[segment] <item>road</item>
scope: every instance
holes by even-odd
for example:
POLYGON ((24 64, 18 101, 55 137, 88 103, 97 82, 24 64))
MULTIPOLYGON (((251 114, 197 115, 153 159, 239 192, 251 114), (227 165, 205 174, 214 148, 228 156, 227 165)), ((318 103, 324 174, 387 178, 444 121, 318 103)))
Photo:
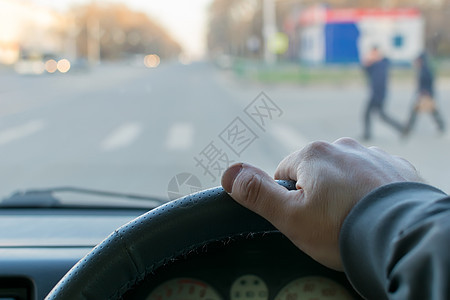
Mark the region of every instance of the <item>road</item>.
MULTIPOLYGON (((361 122, 366 95, 365 87, 358 83, 299 86, 283 84, 269 85, 239 80, 229 73, 206 63, 195 63, 187 66, 175 63, 166 63, 155 69, 119 64, 104 64, 88 71, 76 71, 65 74, 50 74, 38 76, 21 76, 6 70, 0 71, 0 198, 18 190, 63 186, 76 186, 104 190, 144 194, 167 198, 173 177, 182 173, 192 174, 203 188, 219 185, 221 172, 226 165, 235 161, 245 161, 261 167, 269 173, 273 173, 279 161, 289 153, 314 140, 332 141, 343 136, 358 138, 362 135, 361 122)), ((450 161, 448 157, 450 146, 450 136, 438 134, 429 116, 419 116, 416 128, 410 137, 404 139, 378 120, 374 121, 374 139, 365 145, 376 145, 412 161, 425 179, 446 191, 450 191, 450 161)), ((406 120, 411 102, 413 83, 403 82, 392 86, 387 110, 402 122, 406 120)), ((450 117, 450 102, 444 96, 450 94, 450 82, 442 78, 437 88, 444 115, 450 117)))

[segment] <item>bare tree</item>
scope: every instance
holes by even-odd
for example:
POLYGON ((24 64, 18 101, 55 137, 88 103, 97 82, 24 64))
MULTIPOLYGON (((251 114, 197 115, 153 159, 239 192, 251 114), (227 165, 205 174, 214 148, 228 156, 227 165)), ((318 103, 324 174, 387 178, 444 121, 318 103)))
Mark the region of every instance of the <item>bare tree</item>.
POLYGON ((88 56, 88 39, 93 38, 98 40, 101 59, 114 60, 122 58, 128 55, 155 53, 163 58, 177 56, 181 51, 180 45, 158 24, 150 19, 146 14, 130 10, 129 8, 122 4, 89 4, 75 8, 74 13, 76 17, 77 27, 80 29, 77 38, 77 48, 78 56, 88 56), (93 19, 95 25, 99 27, 94 30, 90 29, 93 19))

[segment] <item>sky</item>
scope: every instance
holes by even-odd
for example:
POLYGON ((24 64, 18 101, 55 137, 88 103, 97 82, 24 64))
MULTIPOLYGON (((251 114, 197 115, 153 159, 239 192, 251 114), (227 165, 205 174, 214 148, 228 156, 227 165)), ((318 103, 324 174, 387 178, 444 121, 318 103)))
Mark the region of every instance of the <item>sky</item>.
POLYGON ((206 14, 208 5, 213 0, 56 0, 28 0, 38 4, 56 9, 60 11, 64 11, 74 4, 94 2, 107 2, 124 3, 132 9, 145 12, 154 20, 160 24, 181 44, 187 55, 193 58, 201 57, 204 54, 206 45, 206 14))

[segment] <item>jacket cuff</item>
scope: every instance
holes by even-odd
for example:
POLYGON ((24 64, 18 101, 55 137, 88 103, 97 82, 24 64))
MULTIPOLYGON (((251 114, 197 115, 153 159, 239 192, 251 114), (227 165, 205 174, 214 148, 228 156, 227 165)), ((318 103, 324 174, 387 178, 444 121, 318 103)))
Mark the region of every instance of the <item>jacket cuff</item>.
POLYGON ((414 225, 428 204, 447 196, 444 192, 425 184, 413 182, 401 182, 382 186, 372 191, 356 204, 344 221, 340 233, 340 251, 346 275, 353 286, 363 297, 373 299, 383 299, 387 298, 386 292, 389 286, 389 264, 394 251, 394 242, 403 231, 414 225))

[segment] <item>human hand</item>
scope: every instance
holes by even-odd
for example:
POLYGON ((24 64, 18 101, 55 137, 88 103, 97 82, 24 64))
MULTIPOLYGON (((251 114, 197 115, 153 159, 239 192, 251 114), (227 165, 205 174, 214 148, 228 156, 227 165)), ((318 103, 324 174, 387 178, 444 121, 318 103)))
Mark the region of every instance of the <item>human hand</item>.
POLYGON ((314 142, 285 158, 279 165, 275 173, 274 179, 292 180, 296 181, 297 190, 291 192, 279 185, 267 174, 261 170, 247 164, 236 164, 227 169, 222 178, 222 185, 234 200, 265 218, 290 239, 300 249, 325 266, 338 270, 343 269, 339 251, 339 232, 345 218, 356 203, 375 188, 391 183, 405 181, 422 181, 414 167, 406 160, 389 154, 376 147, 366 148, 353 139, 343 138, 332 143, 322 142, 314 142))

